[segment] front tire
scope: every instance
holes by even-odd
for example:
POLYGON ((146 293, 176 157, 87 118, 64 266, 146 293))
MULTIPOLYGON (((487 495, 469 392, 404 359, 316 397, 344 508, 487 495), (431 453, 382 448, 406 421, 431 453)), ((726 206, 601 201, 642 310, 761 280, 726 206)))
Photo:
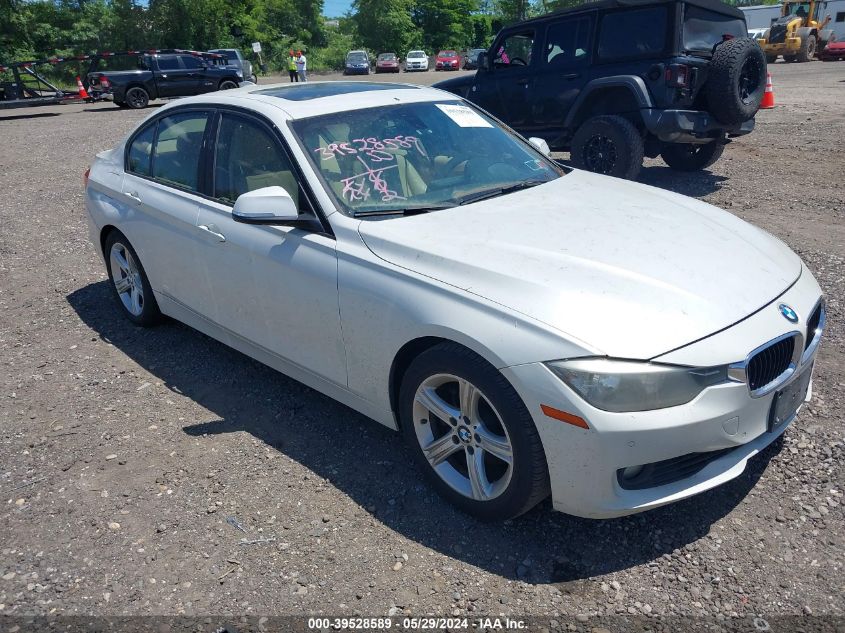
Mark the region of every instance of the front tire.
POLYGON ((160 321, 162 316, 145 271, 134 249, 123 234, 115 230, 110 233, 105 242, 104 249, 108 275, 114 295, 124 314, 128 319, 140 326, 147 327, 154 325, 160 321))
POLYGON ((704 144, 675 143, 666 145, 661 153, 662 158, 670 168, 680 171, 698 171, 711 166, 720 158, 724 150, 724 144, 718 141, 704 144))
POLYGON ((571 161, 576 167, 597 173, 633 180, 637 177, 642 166, 644 147, 642 136, 635 126, 626 118, 615 115, 604 115, 590 118, 580 126, 573 137, 570 150, 571 161))
POLYGON ((230 80, 224 80, 220 82, 218 89, 222 91, 223 90, 229 90, 238 88, 237 82, 230 80))
POLYGON ((503 375, 480 356, 455 343, 442 343, 427 350, 414 360, 406 372, 400 389, 399 404, 402 431, 417 463, 440 494, 463 511, 482 520, 504 520, 524 513, 548 496, 550 488, 544 451, 532 419, 521 399, 503 375))
POLYGON ((811 61, 815 55, 817 42, 815 36, 809 34, 802 42, 797 57, 797 61, 802 63, 811 61))

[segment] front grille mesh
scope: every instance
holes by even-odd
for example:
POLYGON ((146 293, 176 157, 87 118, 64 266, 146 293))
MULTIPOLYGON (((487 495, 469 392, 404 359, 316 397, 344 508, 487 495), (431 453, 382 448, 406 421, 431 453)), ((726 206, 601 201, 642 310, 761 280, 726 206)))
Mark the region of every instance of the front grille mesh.
POLYGON ((808 321, 806 338, 804 348, 806 350, 810 346, 813 341, 815 331, 818 327, 820 322, 822 310, 822 305, 819 304, 810 317, 808 321))
POLYGON ((795 345, 794 336, 781 340, 763 349, 753 356, 748 363, 746 370, 749 388, 753 392, 770 383, 787 370, 792 359, 795 345))

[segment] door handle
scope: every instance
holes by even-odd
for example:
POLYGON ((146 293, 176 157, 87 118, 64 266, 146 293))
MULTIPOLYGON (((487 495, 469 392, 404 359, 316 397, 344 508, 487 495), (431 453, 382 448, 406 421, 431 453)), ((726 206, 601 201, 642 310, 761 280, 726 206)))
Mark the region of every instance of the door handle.
POLYGON ((219 242, 225 242, 226 238, 224 234, 220 233, 218 227, 213 224, 209 225, 198 225, 198 229, 199 229, 216 237, 219 242))
POLYGON ((562 79, 566 79, 569 80, 578 78, 581 75, 578 73, 570 73, 572 74, 563 75, 562 79))
POLYGON ((143 202, 142 201, 139 195, 136 191, 130 191, 125 193, 126 196, 132 200, 137 204, 141 204, 143 202))
POLYGON ((516 84, 517 83, 519 85, 528 86, 529 82, 529 80, 528 78, 524 78, 524 79, 517 80, 516 84))

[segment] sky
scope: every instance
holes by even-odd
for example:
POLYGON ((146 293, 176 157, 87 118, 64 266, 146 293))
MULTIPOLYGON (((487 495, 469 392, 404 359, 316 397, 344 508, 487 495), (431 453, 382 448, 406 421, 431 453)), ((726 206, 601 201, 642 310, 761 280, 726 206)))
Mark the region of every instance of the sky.
POLYGON ((340 17, 349 10, 351 4, 351 0, 324 0, 323 15, 329 17, 340 17))

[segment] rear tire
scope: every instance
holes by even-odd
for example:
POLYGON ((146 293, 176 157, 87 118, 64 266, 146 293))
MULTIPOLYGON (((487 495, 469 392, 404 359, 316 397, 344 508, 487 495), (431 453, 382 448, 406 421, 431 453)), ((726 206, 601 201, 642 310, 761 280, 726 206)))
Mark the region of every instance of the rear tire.
POLYGON ((676 143, 666 145, 661 153, 662 158, 670 168, 680 171, 698 171, 711 166, 720 158, 724 150, 724 144, 718 141, 705 144, 698 144, 676 143))
POLYGON ((133 109, 144 109, 149 103, 150 98, 148 92, 143 88, 137 86, 128 89, 125 95, 125 102, 127 106, 133 109))
POLYGON ((746 37, 727 40, 717 45, 712 57, 707 80, 704 89, 709 107, 717 119, 723 123, 733 125, 739 124, 753 117, 757 112, 765 90, 766 80, 766 56, 755 40, 746 37))
POLYGON ((597 173, 633 180, 637 177, 642 166, 644 147, 642 136, 635 126, 626 118, 615 115, 604 115, 588 119, 577 130, 572 140, 570 152, 571 161, 576 167, 597 173))
POLYGON ((113 230, 106 239, 104 249, 107 270, 113 293, 124 315, 130 320, 140 326, 149 327, 161 321, 162 316, 145 271, 134 249, 126 237, 117 230, 113 230))
POLYGON ((815 55, 817 42, 815 36, 809 34, 802 42, 797 57, 797 61, 801 63, 812 61, 815 55))
POLYGON ((548 496, 550 489, 545 453, 531 416, 515 390, 498 370, 472 351, 454 343, 442 343, 425 351, 412 362, 403 379, 399 396, 399 412, 402 431, 417 463, 440 494, 463 511, 480 519, 492 521, 504 520, 524 513, 548 496))

